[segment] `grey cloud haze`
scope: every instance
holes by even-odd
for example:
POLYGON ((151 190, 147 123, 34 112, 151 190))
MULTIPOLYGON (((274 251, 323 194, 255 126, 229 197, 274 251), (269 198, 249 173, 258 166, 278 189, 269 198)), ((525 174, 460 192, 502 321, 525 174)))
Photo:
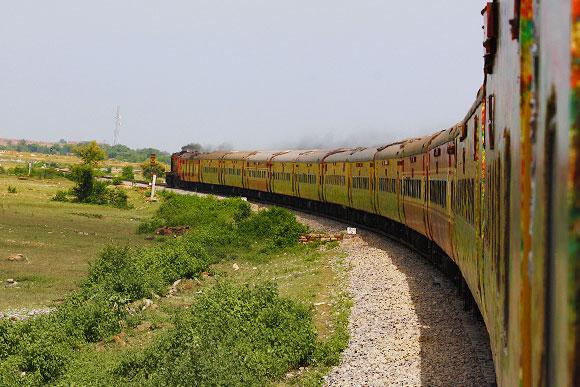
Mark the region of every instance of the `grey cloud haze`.
POLYGON ((132 147, 152 146, 172 151, 187 143, 231 144, 236 148, 278 148, 328 144, 368 145, 428 133, 447 127, 462 118, 473 101, 482 79, 481 15, 482 1, 298 0, 288 1, 260 0, 154 1, 150 0, 50 1, 0 1, 0 137, 112 141, 115 106, 120 105, 123 118, 120 141, 132 147))

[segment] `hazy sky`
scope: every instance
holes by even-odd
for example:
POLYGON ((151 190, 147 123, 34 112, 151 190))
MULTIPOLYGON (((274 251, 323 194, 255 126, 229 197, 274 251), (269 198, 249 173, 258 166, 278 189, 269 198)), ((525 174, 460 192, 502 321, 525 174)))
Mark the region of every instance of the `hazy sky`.
POLYGON ((446 128, 462 118, 469 108, 482 80, 482 1, 450 0, 441 1, 349 0, 180 0, 100 0, 96 1, 62 0, 0 0, 0 137, 46 140, 90 140, 112 142, 115 107, 120 104, 123 118, 120 141, 132 147, 154 146, 171 152, 190 142, 216 145, 227 142, 237 149, 380 143, 446 128))

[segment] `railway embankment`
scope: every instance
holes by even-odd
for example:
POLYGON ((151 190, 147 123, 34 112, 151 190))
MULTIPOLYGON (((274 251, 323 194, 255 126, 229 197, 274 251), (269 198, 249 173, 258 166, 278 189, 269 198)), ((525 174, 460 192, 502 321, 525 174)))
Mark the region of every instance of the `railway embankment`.
MULTIPOLYGON (((349 266, 348 289, 353 304, 348 325, 350 340, 340 362, 325 378, 325 384, 332 386, 372 385, 477 386, 496 385, 495 371, 486 326, 476 312, 464 310, 464 300, 458 295, 456 286, 427 260, 405 246, 373 232, 359 229, 357 235, 345 238, 339 243, 346 255, 345 263, 349 266)), ((300 222, 330 235, 344 232, 348 225, 342 222, 298 211, 293 211, 300 222)), ((205 194, 169 189, 176 192, 200 195, 205 194)), ((252 207, 257 210, 265 205, 253 203, 252 207)))

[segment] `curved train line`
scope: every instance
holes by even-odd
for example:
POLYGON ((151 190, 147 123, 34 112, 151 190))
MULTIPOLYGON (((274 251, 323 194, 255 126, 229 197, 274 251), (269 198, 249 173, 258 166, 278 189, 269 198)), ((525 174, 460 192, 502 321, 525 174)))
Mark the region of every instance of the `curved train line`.
POLYGON ((173 155, 171 170, 167 177, 168 185, 250 197, 319 213, 367 226, 400 240, 421 252, 460 283, 461 292, 477 304, 488 330, 498 384, 504 386, 580 386, 580 258, 580 33, 580 0, 535 1, 531 0, 495 0, 487 3, 482 13, 484 20, 484 79, 475 102, 461 121, 450 128, 425 137, 365 148, 267 152, 261 151, 197 153, 183 151, 173 155))

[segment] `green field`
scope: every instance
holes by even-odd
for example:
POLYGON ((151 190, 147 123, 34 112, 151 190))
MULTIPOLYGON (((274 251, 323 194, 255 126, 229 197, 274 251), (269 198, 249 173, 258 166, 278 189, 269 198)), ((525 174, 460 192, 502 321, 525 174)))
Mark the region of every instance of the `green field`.
MULTIPOLYGON (((267 356, 255 364, 268 364, 264 375, 256 380, 270 380, 273 385, 320 385, 324 374, 336 363, 348 340, 347 327, 350 301, 345 291, 347 269, 343 261, 344 254, 337 243, 300 245, 277 226, 295 223, 292 215, 271 213, 267 215, 236 215, 241 201, 230 201, 223 207, 213 199, 176 196, 181 209, 161 203, 147 203, 144 189, 126 188, 132 208, 127 210, 95 205, 55 202, 50 200, 56 191, 71 188, 72 182, 62 178, 44 180, 0 175, 0 277, 3 289, 0 293, 0 312, 14 309, 64 305, 47 319, 31 320, 19 329, 19 322, 2 327, 7 342, 0 341, 0 383, 13 383, 22 371, 28 385, 56 382, 65 385, 143 385, 148 380, 140 367, 144 359, 162 355, 167 345, 180 345, 181 339, 171 344, 171 335, 183 322, 188 310, 195 308, 200 296, 225 283, 252 290, 270 282, 278 289, 281 299, 307 309, 316 338, 312 351, 303 362, 289 361, 294 365, 282 372, 267 356), (105 264, 106 277, 93 277, 87 285, 90 263, 97 261, 105 246, 131 246, 127 260, 137 259, 129 269, 105 264), (137 233, 137 226, 152 224, 151 230, 160 216, 165 216, 167 226, 190 224, 193 229, 183 237, 163 237, 137 233), (200 262, 214 262, 191 275, 171 274, 174 266, 184 269, 183 259, 196 266, 200 262), (159 291, 134 293, 135 286, 122 290, 134 278, 142 278, 159 291), (122 317, 110 320, 103 305, 122 299, 125 306, 116 312, 122 317), (166 257, 187 246, 202 255, 188 258, 178 254, 173 258, 166 257), (84 298, 78 313, 70 305, 75 292, 84 298), (167 294, 167 286, 176 278, 183 278, 173 294, 167 294), (153 300, 152 307, 140 310, 145 294, 153 300), (26 259, 16 262, 7 260, 12 254, 23 254, 26 259), (17 280, 18 287, 3 287, 7 278, 17 280), (147 260, 159 256, 159 273, 165 280, 158 279, 155 261, 147 260), (221 242, 230 239, 229 226, 236 234, 231 245, 221 242), (70 329, 75 339, 57 338, 70 329), (100 331, 79 327, 78 323, 98 326, 100 331), (137 304, 137 312, 127 314, 125 307, 137 304), (40 341, 43 350, 38 353, 34 343, 40 341), (8 186, 16 187, 16 193, 8 193, 8 186), (22 333, 26 335, 23 344, 18 344, 22 333), (5 346, 12 336, 13 344, 5 346), (91 301, 94 287, 96 299, 91 301), (85 289, 78 288, 84 282, 85 289)), ((279 332, 263 341, 303 345, 290 338, 293 332, 279 332)), ((166 367, 158 362, 157 379, 151 383, 167 383, 166 367)), ((221 372, 217 367, 222 360, 207 358, 204 368, 211 372, 221 372)), ((238 334, 235 326, 230 326, 227 335, 231 338, 238 334)), ((211 321, 202 320, 201 325, 212 332, 211 321)), ((241 371, 252 381, 251 369, 241 371)), ((281 308, 279 319, 291 313, 281 308)), ((240 343, 239 351, 248 351, 246 344, 240 343)), ((249 311, 262 309, 248 304, 249 311)), ((234 353, 230 364, 238 364, 234 353)), ((185 337, 185 349, 192 347, 185 337)), ((287 344, 277 344, 284 352, 287 344)))
POLYGON ((65 179, 21 179, 11 176, 0 175, 0 278, 3 282, 10 277, 19 283, 18 287, 2 289, 0 293, 0 311, 23 307, 52 306, 77 286, 78 281, 86 276, 88 264, 106 244, 124 244, 134 246, 152 244, 141 235, 137 235, 135 231, 140 220, 152 214, 157 207, 157 203, 146 203, 144 192, 128 190, 134 209, 124 210, 102 206, 71 203, 54 202, 50 200, 56 191, 71 188, 73 183, 65 179), (24 254, 27 260, 18 262, 9 261, 8 257, 14 254, 24 254), (8 186, 16 187, 17 193, 8 193, 8 186))

